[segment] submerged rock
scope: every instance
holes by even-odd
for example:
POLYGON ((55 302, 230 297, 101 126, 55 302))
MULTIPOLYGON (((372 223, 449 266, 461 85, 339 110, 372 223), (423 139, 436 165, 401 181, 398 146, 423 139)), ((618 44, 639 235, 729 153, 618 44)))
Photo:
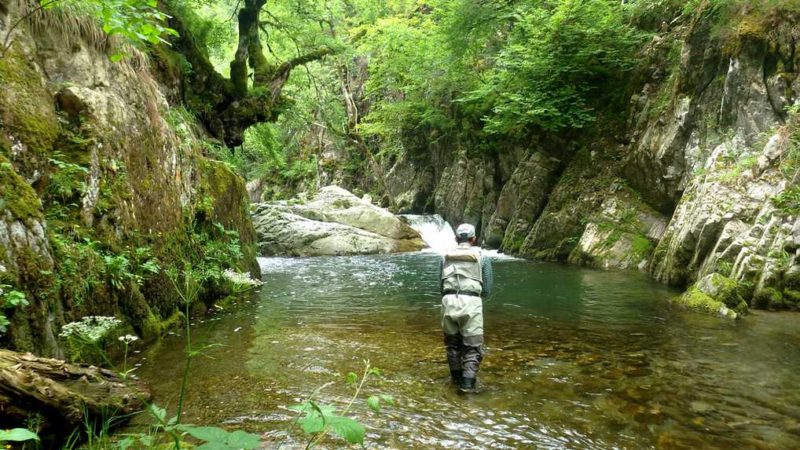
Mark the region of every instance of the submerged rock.
POLYGON ((388 211, 372 204, 339 187, 329 186, 324 188, 308 203, 276 202, 259 204, 256 208, 253 218, 259 240, 259 246, 263 255, 319 256, 328 255, 370 254, 415 251, 427 247, 420 235, 406 223, 388 211))

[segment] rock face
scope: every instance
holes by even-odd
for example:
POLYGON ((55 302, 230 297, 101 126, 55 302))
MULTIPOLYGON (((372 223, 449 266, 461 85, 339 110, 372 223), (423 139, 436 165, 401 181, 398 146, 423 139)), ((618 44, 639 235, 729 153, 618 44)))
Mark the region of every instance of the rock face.
POLYGON ((359 198, 344 189, 334 186, 323 187, 312 200, 306 203, 275 202, 259 204, 256 208, 253 217, 259 241, 259 247, 263 255, 319 256, 327 255, 370 254, 415 251, 426 247, 420 235, 407 224, 386 210, 373 205, 368 201, 359 198))
POLYGON ((685 302, 700 309, 699 295, 739 315, 739 302, 721 301, 694 283, 716 274, 736 284, 738 295, 752 307, 774 309, 800 309, 800 159, 797 148, 800 125, 798 107, 800 54, 794 51, 799 17, 794 14, 767 16, 748 14, 726 34, 718 31, 731 19, 701 8, 693 15, 682 15, 668 22, 641 52, 642 65, 631 84, 625 126, 600 122, 594 131, 576 137, 546 136, 525 144, 477 145, 461 138, 433 135, 408 139, 408 153, 390 161, 384 195, 402 202, 386 201, 401 211, 438 213, 452 223, 473 222, 484 246, 533 258, 563 261, 607 269, 641 269, 657 280, 699 294, 685 302))
MULTIPOLYGON (((239 269, 257 271, 253 230, 243 181, 222 163, 203 157, 200 133, 191 118, 172 109, 151 67, 157 64, 135 49, 126 48, 127 59, 114 64, 108 56, 122 48, 114 39, 108 40, 92 18, 62 16, 67 13, 50 9, 34 12, 14 29, 4 56, 0 60, 0 282, 24 292, 30 306, 5 310, 11 321, 8 333, 0 336, 0 345, 50 356, 64 356, 57 334, 63 324, 87 315, 112 315, 125 320, 132 330, 144 337, 156 335, 176 307, 177 297, 162 271, 156 274, 141 268, 150 259, 162 268, 200 257, 213 250, 210 243, 239 241, 242 254, 239 269)), ((0 7, 0 29, 3 35, 25 13, 30 2, 4 2, 0 7)))

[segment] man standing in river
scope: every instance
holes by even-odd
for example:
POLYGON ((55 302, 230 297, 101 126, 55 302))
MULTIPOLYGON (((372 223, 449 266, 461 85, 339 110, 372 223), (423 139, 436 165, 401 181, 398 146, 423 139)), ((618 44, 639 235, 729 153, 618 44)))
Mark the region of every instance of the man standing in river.
POLYGON ((444 333, 444 340, 451 377, 454 384, 459 385, 463 392, 475 392, 476 378, 482 358, 483 330, 483 321, 482 298, 488 296, 491 292, 493 281, 493 274, 491 260, 482 254, 480 248, 475 247, 476 241, 475 227, 470 224, 460 224, 456 230, 456 240, 458 247, 445 253, 442 258, 440 270, 442 297, 442 325, 444 333))

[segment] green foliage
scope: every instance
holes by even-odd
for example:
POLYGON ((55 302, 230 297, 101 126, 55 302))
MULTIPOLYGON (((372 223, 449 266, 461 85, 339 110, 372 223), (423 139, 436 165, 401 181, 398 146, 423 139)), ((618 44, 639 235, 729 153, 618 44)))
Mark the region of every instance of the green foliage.
POLYGON ((50 162, 54 168, 51 172, 47 189, 49 195, 65 204, 76 200, 86 192, 86 187, 85 178, 88 173, 88 169, 81 165, 62 161, 63 155, 56 152, 50 162))
POLYGON ((0 337, 7 331, 9 321, 5 313, 6 310, 27 306, 28 302, 24 293, 15 289, 9 285, 0 283, 0 337))
POLYGON ((291 408, 305 415, 297 422, 305 433, 315 436, 330 432, 344 439, 349 443, 354 444, 363 444, 365 433, 365 427, 353 419, 336 414, 336 409, 331 406, 318 404, 310 400, 300 405, 294 406, 291 408))
POLYGON ((632 244, 632 249, 635 256, 639 259, 643 259, 649 256, 654 247, 653 243, 645 236, 638 234, 633 237, 632 244))
POLYGON ((513 26, 502 50, 497 54, 495 67, 487 72, 488 82, 468 95, 464 100, 491 104, 491 111, 486 118, 488 131, 492 133, 517 133, 531 126, 552 130, 567 128, 581 128, 595 119, 589 99, 603 96, 601 89, 611 86, 620 76, 634 67, 636 46, 642 41, 640 35, 625 22, 625 16, 618 1, 601 1, 559 0, 540 2, 536 5, 524 4, 516 8, 511 15, 513 26))
MULTIPOLYGON (((159 10, 157 0, 50 0, 42 3, 45 9, 70 7, 89 15, 97 20, 106 34, 110 36, 120 36, 134 45, 139 46, 150 44, 167 43, 161 36, 178 34, 164 24, 168 16, 159 10)), ((116 62, 127 56, 121 51, 111 55, 110 59, 116 62)))
MULTIPOLYGON (((335 407, 316 402, 313 398, 326 385, 319 388, 303 403, 289 407, 300 414, 295 421, 305 433, 312 436, 305 448, 311 448, 318 444, 327 434, 339 437, 351 444, 359 444, 363 446, 365 434, 365 427, 356 420, 346 416, 365 386, 369 379, 383 377, 382 372, 379 368, 371 366, 368 360, 364 360, 364 371, 360 378, 355 372, 348 373, 345 380, 346 384, 355 387, 354 393, 346 407, 339 413, 335 407)), ((381 403, 394 406, 394 399, 389 395, 381 394, 369 396, 366 400, 367 406, 375 412, 380 412, 381 403)))
POLYGON ((32 431, 24 428, 13 428, 15 429, 4 430, 0 429, 0 443, 11 442, 21 442, 28 441, 32 440, 39 441, 38 435, 32 431))
POLYGON ((779 194, 771 199, 772 203, 782 213, 786 215, 794 215, 800 213, 800 186, 790 186, 779 194))
POLYGON ((185 425, 180 428, 194 438, 199 439, 206 442, 198 447, 197 445, 197 450, 246 450, 255 449, 260 447, 260 439, 258 435, 249 433, 239 430, 229 432, 218 427, 204 426, 202 427, 185 425))

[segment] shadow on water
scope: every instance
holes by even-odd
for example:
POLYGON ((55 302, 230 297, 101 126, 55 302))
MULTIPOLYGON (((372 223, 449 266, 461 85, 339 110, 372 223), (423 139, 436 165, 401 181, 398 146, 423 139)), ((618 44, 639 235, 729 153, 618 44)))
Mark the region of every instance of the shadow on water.
MULTIPOLYGON (((320 393, 320 401, 342 405, 352 392, 343 381, 348 372, 358 372, 366 358, 385 372, 386 378, 369 386, 365 394, 387 393, 399 402, 376 415, 361 404, 354 412, 368 427, 368 448, 800 448, 800 335, 793 315, 759 313, 735 323, 671 308, 667 299, 675 293, 637 274, 600 272, 555 265, 511 260, 495 261, 496 293, 485 305, 487 351, 480 376, 482 393, 472 396, 459 396, 449 384, 439 325, 438 258, 434 253, 385 256, 262 260, 266 281, 261 293, 245 304, 196 324, 195 336, 202 341, 225 344, 195 362, 187 402, 189 423, 227 424, 263 434, 268 441, 298 444, 303 436, 286 434, 293 415, 287 408, 330 380, 337 382, 320 393)), ((152 385, 157 398, 174 403, 183 359, 180 337, 172 337, 146 355, 138 374, 152 385)))

